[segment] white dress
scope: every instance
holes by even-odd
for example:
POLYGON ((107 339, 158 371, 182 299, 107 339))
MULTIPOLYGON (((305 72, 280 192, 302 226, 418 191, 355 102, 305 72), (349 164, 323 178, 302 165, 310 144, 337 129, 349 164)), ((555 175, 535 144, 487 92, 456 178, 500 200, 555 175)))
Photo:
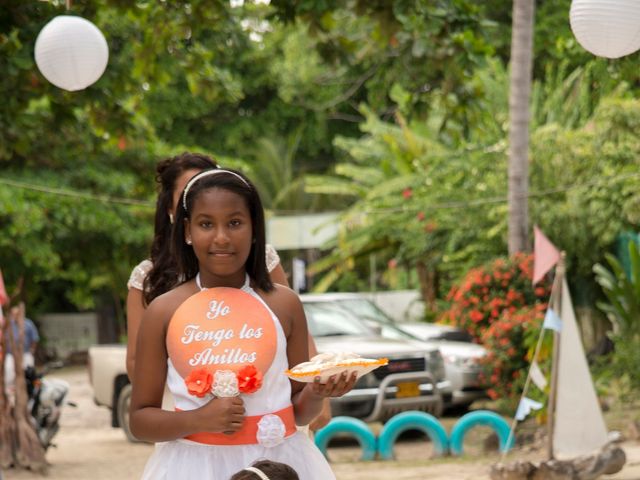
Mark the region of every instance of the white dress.
MULTIPOLYGON (((133 268, 127 283, 127 290, 132 288, 143 291, 144 287, 144 281, 153 266, 151 260, 145 259, 133 268)), ((267 269, 271 273, 280 262, 280 259, 278 253, 272 245, 266 244, 265 252, 267 269)), ((165 390, 162 404, 162 408, 166 410, 173 410, 174 404, 171 394, 166 387, 165 390)))
MULTIPOLYGON (((156 449, 148 461, 142 477, 145 480, 159 480, 163 479, 182 480, 227 480, 235 473, 261 459, 268 459, 285 463, 296 470, 301 480, 331 480, 336 478, 327 461, 320 451, 304 433, 297 431, 282 439, 280 443, 274 446, 267 446, 257 442, 240 445, 213 445, 182 439, 156 444, 156 449)), ((256 393, 243 396, 247 416, 262 418, 291 406, 291 389, 290 382, 284 372, 288 367, 286 351, 286 338, 280 322, 257 294, 250 286, 247 277, 247 281, 241 289, 260 301, 267 309, 275 328, 276 345, 272 363, 264 374, 262 386, 256 393)), ((197 408, 210 400, 206 398, 199 398, 188 393, 184 380, 168 358, 167 385, 174 397, 177 410, 187 410, 197 408)))

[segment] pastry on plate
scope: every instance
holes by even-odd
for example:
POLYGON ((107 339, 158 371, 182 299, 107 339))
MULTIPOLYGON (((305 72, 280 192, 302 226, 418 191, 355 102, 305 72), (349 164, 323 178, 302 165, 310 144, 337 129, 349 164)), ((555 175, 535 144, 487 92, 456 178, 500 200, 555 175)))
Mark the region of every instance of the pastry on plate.
POLYGON ((375 369, 388 363, 388 358, 373 359, 369 358, 364 358, 352 352, 326 352, 316 355, 307 362, 303 362, 286 371, 286 375, 293 380, 301 382, 313 382, 316 377, 320 377, 320 382, 325 383, 333 375, 340 374, 345 371, 349 373, 355 372, 358 378, 375 369))

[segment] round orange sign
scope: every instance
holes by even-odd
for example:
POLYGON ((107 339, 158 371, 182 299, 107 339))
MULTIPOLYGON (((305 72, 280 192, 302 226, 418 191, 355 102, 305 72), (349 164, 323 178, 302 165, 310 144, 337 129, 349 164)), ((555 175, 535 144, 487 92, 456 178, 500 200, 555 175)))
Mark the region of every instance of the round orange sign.
POLYGON ((193 369, 204 367, 213 374, 217 370, 231 370, 236 372, 244 366, 252 364, 263 374, 269 369, 275 355, 276 335, 275 325, 270 312, 263 303, 248 293, 236 288, 217 287, 204 290, 187 299, 176 311, 170 321, 167 334, 167 345, 168 353, 176 370, 185 379, 193 369))

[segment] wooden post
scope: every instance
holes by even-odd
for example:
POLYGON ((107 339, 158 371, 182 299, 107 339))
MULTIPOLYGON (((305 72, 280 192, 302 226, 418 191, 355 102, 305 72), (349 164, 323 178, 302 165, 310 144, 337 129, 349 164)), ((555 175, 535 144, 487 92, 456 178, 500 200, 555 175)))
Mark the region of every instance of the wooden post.
MULTIPOLYGON (((555 406, 557 394, 557 388, 558 366, 559 358, 560 332, 554 331, 554 338, 552 359, 551 377, 549 399, 547 412, 548 446, 548 460, 554 459, 553 446, 553 438, 555 422, 555 406)), ((550 300, 550 306, 559 316, 562 308, 562 287, 565 274, 565 252, 561 252, 561 257, 558 263, 552 289, 552 297, 550 300)))

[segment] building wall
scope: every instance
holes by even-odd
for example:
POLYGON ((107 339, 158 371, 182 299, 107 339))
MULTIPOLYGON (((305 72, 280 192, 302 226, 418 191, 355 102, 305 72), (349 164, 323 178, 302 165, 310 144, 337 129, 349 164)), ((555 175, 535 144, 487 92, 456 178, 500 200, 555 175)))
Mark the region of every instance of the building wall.
POLYGON ((60 359, 64 359, 77 352, 87 351, 90 345, 98 343, 98 317, 96 313, 92 312, 85 313, 51 313, 42 315, 37 318, 41 336, 44 340, 47 353, 51 354, 60 359))

